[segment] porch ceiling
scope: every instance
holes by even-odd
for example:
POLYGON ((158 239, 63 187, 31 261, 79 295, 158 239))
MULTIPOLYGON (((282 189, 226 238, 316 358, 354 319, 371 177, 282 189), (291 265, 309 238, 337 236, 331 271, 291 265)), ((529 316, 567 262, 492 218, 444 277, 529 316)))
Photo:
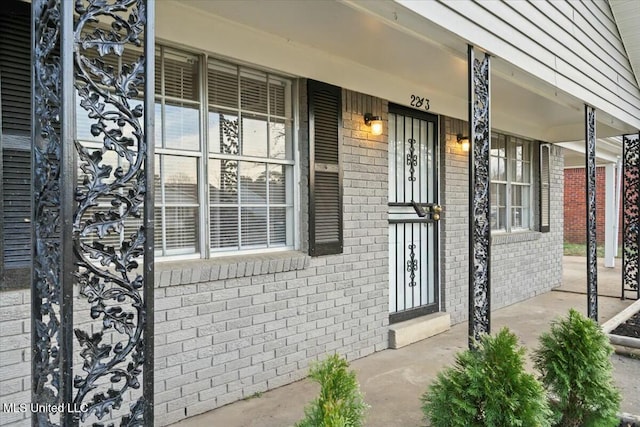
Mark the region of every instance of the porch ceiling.
MULTIPOLYGON (((266 34, 280 38, 282 43, 324 53, 330 57, 356 63, 375 73, 385 76, 388 88, 380 88, 380 81, 369 81, 364 77, 358 81, 358 76, 348 76, 349 70, 340 69, 341 61, 336 61, 336 69, 330 72, 301 71, 303 66, 285 65, 279 70, 307 77, 319 79, 354 90, 386 98, 393 102, 408 105, 409 93, 393 94, 389 87, 408 87, 417 94, 432 99, 432 112, 467 120, 467 86, 466 41, 439 27, 427 23, 424 18, 392 1, 367 2, 343 1, 307 1, 273 0, 269 1, 235 0, 202 1, 198 0, 180 0, 179 5, 199 14, 210 14, 241 25, 248 32, 266 34)), ((584 115, 582 103, 499 58, 494 58, 492 70, 492 127, 505 131, 551 142, 578 140, 584 136, 584 115)), ((599 115, 597 129, 598 137, 618 135, 624 132, 624 125, 612 117, 599 115)), ((164 2, 158 2, 159 10, 164 2)), ((163 32, 159 25, 158 34, 163 32)))
MULTIPOLYGON (((614 163, 622 156, 622 137, 609 137, 607 138, 599 138, 596 142, 596 165, 599 166, 614 163)), ((569 168, 578 167, 585 167, 586 162, 585 157, 586 150, 584 140, 580 141, 572 141, 557 144, 564 148, 564 166, 569 168)))

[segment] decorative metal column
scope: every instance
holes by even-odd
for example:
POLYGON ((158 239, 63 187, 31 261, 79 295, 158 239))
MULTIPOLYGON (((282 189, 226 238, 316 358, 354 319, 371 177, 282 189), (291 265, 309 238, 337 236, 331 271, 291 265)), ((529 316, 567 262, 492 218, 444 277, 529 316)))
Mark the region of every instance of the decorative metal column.
POLYGON ((128 426, 153 425, 153 166, 154 58, 153 3, 145 0, 118 0, 107 2, 100 0, 33 0, 32 5, 33 113, 32 135, 33 189, 32 375, 32 400, 37 406, 31 422, 36 426, 92 424, 102 425, 101 421, 128 426), (84 129, 76 133, 76 123, 83 123, 84 129))
POLYGON ((623 240, 622 299, 627 298, 627 293, 631 293, 633 299, 640 299, 640 266, 639 262, 640 240, 640 134, 623 135, 623 170, 622 174, 623 192, 623 240))
POLYGON ((596 136, 595 121, 596 113, 593 107, 585 105, 585 118, 586 168, 585 172, 586 176, 587 246, 587 279, 588 317, 596 321, 598 320, 597 281, 596 211, 596 167, 595 163, 596 149, 596 136))
POLYGON ((474 348, 474 340, 478 340, 482 334, 490 333, 490 181, 489 170, 490 140, 490 55, 484 54, 483 60, 475 59, 474 46, 468 46, 469 85, 469 132, 472 145, 469 158, 469 194, 470 198, 469 231, 469 347, 474 348))

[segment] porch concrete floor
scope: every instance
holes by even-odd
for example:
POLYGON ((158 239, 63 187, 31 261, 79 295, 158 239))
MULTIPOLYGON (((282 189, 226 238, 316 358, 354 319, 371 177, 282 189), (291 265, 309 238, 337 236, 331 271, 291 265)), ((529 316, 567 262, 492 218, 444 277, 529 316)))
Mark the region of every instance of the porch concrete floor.
MULTIPOLYGON (((355 369, 367 402, 372 407, 368 413, 366 425, 374 427, 391 426, 416 427, 425 425, 421 414, 419 397, 442 368, 453 363, 455 353, 467 348, 467 322, 454 326, 446 332, 397 350, 385 350, 352 362, 351 367, 355 369)), ((175 426, 185 427, 202 426, 225 427, 276 427, 291 426, 303 416, 304 406, 317 396, 318 386, 307 379, 266 392, 259 397, 243 400, 179 422, 175 426)), ((586 298, 582 287, 586 288, 584 274, 578 268, 567 266, 563 284, 559 289, 492 312, 492 330, 496 331, 507 325, 520 339, 520 343, 527 347, 527 357, 536 346, 539 334, 547 329, 551 320, 566 313, 571 306, 586 314, 586 298)), ((640 360, 613 355, 615 381, 623 394, 622 411, 640 415, 640 360)), ((619 299, 620 275, 615 276, 599 267, 599 290, 616 297, 603 296, 599 297, 599 319, 601 324, 633 302, 619 299)), ((565 257, 565 264, 580 263, 579 257, 565 257)), ((528 368, 532 370, 532 362, 528 360, 528 368)))

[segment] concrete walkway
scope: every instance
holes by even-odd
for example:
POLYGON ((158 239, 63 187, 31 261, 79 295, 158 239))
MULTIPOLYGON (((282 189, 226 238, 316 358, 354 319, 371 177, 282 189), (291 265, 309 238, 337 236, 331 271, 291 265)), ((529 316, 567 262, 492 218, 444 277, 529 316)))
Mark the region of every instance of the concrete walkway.
MULTIPOLYGON (((404 427, 423 426, 419 397, 442 368, 452 363, 456 352, 467 349, 467 323, 462 323, 452 327, 449 331, 398 350, 386 350, 352 362, 351 366, 356 370, 366 401, 371 407, 367 419, 367 426, 376 427, 400 426, 404 427)), ((317 395, 319 387, 307 380, 303 380, 265 393, 258 397, 237 402, 180 422, 175 426, 252 427, 276 427, 291 426, 303 416, 303 407, 317 395)), ((496 311, 492 315, 492 330, 496 331, 507 325, 517 335, 529 351, 536 347, 539 334, 547 329, 551 320, 566 313, 571 306, 586 313, 586 298, 574 282, 579 280, 579 269, 567 269, 572 288, 567 292, 557 290, 496 311)), ((640 360, 613 355, 616 382, 623 393, 622 412, 640 414, 640 360)), ((621 301, 618 297, 599 297, 600 324, 604 322, 630 304, 631 300, 621 301)), ((608 286, 599 287, 608 294, 608 286)), ((530 360, 527 368, 532 369, 530 360)))

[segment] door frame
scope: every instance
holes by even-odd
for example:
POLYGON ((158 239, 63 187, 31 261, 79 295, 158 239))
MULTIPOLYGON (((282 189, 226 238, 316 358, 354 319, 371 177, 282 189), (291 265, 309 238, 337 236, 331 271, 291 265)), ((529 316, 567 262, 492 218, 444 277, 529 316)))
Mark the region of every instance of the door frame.
MULTIPOLYGON (((440 226, 441 220, 435 222, 434 231, 433 242, 435 253, 435 260, 433 264, 435 285, 434 288, 434 303, 394 313, 389 312, 389 323, 396 323, 433 313, 440 312, 443 293, 440 272, 441 257, 440 226)), ((434 143, 434 170, 431 176, 434 181, 434 199, 432 203, 436 204, 440 204, 441 197, 440 178, 440 160, 441 146, 442 142, 440 136, 441 124, 439 115, 424 111, 400 105, 389 103, 389 114, 396 114, 434 123, 435 129, 433 137, 434 143)), ((389 207, 389 196, 387 196, 387 203, 389 207)), ((389 162, 393 159, 388 158, 389 162)), ((388 276, 391 277, 391 271, 388 276)))

